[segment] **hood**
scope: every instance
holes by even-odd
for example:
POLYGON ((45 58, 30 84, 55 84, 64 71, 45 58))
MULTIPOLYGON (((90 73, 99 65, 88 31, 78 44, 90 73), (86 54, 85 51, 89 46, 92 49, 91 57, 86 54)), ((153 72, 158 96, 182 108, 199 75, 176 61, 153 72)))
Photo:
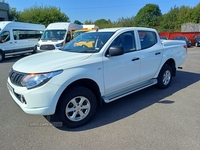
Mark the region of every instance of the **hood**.
POLYGON ((60 68, 63 66, 67 66, 71 64, 76 63, 76 65, 81 61, 85 59, 86 59, 92 55, 91 53, 76 53, 63 51, 57 50, 52 50, 54 51, 43 52, 36 54, 31 55, 26 57, 19 60, 13 65, 13 69, 20 72, 27 73, 32 73, 47 72, 62 69, 66 69, 64 68, 60 68))

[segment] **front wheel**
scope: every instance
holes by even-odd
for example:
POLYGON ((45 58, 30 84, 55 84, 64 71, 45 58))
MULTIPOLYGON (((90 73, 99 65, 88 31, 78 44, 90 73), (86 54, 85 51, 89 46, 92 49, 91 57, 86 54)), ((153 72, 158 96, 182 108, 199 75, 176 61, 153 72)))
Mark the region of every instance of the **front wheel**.
POLYGON ((172 69, 169 65, 165 65, 165 67, 164 65, 160 72, 158 78, 157 77, 158 81, 157 86, 162 89, 168 88, 171 82, 172 78, 172 69))
POLYGON ((66 91, 65 92, 61 97, 58 104, 57 111, 57 115, 59 120, 67 127, 73 128, 81 126, 85 124, 90 121, 90 120, 94 115, 96 111, 97 107, 97 101, 95 95, 88 89, 84 87, 73 87, 73 88, 66 91))
POLYGON ((33 49, 32 55, 33 54, 37 53, 37 45, 35 45, 33 49))
POLYGON ((4 60, 5 56, 2 51, 1 53, 0 51, 0 62, 4 60))

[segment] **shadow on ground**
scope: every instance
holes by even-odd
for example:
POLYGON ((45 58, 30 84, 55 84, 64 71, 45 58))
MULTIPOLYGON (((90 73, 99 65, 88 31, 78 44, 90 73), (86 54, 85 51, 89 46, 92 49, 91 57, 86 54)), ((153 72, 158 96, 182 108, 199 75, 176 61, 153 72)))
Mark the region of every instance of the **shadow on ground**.
MULTIPOLYGON (((74 132, 79 131, 87 130, 95 128, 106 125, 125 118, 138 112, 146 108, 155 103, 158 103, 170 105, 176 102, 172 100, 162 100, 169 96, 195 83, 199 81, 200 79, 200 74, 192 73, 191 72, 177 71, 177 76, 173 79, 171 84, 169 88, 167 89, 162 90, 158 89, 154 86, 148 88, 132 94, 123 98, 117 100, 113 102, 107 104, 103 104, 97 112, 93 119, 90 122, 83 126, 77 128, 71 129, 65 127, 60 124, 55 124, 55 127, 61 130, 74 132)), ((44 118, 53 123, 58 123, 58 121, 55 115, 50 116, 44 118)))

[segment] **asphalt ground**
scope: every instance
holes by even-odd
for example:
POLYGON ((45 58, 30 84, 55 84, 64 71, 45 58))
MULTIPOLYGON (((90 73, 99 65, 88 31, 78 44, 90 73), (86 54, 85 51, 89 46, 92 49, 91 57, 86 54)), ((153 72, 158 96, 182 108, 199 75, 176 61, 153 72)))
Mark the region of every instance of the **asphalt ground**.
POLYGON ((164 90, 160 90, 153 86, 108 104, 104 104, 97 112, 94 118, 87 124, 81 127, 74 129, 68 129, 62 126, 57 120, 55 116, 37 116, 25 114, 15 103, 10 96, 6 86, 6 82, 9 70, 15 61, 22 58, 20 57, 8 58, 0 63, 0 150, 25 150, 29 149, 46 150, 64 149, 71 150, 123 150, 199 150, 200 148, 200 48, 192 48, 188 48, 188 54, 186 62, 182 65, 183 69, 177 71, 177 76, 173 79, 169 88, 164 90))

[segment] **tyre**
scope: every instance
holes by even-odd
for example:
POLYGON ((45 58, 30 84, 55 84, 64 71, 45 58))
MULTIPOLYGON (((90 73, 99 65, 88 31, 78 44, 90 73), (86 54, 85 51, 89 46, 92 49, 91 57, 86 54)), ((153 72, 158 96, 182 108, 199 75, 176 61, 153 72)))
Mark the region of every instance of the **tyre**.
POLYGON ((0 62, 4 60, 5 57, 3 53, 4 52, 0 52, 0 62))
POLYGON ((73 87, 73 88, 66 91, 61 97, 58 104, 56 114, 58 118, 66 127, 73 128, 81 126, 85 124, 90 121, 93 116, 95 115, 97 107, 97 101, 95 95, 88 89, 84 87, 73 87))
POLYGON ((32 55, 33 54, 37 53, 37 45, 35 45, 33 49, 32 55))
POLYGON ((159 74, 158 79, 157 77, 158 83, 157 84, 158 88, 163 89, 168 88, 171 82, 172 78, 172 68, 168 65, 164 65, 159 74))

